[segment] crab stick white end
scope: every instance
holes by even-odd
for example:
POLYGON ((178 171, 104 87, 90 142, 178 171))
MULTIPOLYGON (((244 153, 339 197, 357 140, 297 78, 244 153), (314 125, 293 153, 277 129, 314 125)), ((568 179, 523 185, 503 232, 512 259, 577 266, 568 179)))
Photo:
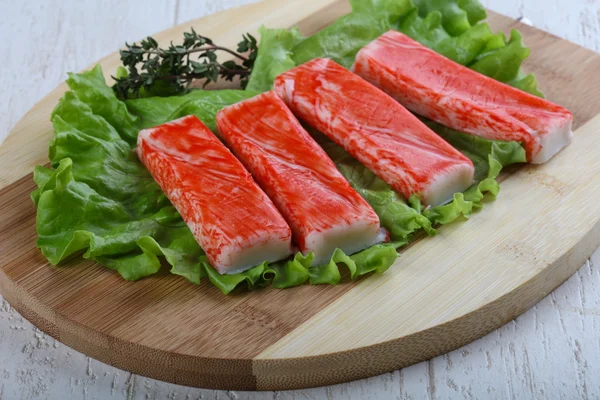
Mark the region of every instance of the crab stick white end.
POLYGON ((540 136, 540 151, 531 157, 531 162, 535 164, 541 164, 547 162, 564 148, 570 144, 574 136, 572 129, 572 119, 566 119, 561 121, 549 130, 544 135, 540 136))
POLYGON ((345 254, 350 255, 366 249, 376 244, 389 241, 389 234, 384 228, 379 228, 379 224, 374 224, 367 221, 362 221, 351 225, 341 224, 320 232, 314 232, 308 235, 306 239, 306 247, 316 255, 312 265, 319 266, 329 263, 331 257, 337 248, 341 249, 345 254))
MULTIPOLYGON (((287 258, 292 252, 291 236, 282 235, 283 237, 264 231, 263 233, 247 238, 239 237, 237 241, 222 246, 218 255, 211 263, 219 273, 226 275, 240 273, 261 264, 265 262, 275 262, 287 258)), ((192 232, 200 232, 201 228, 194 223, 187 223, 192 232)))

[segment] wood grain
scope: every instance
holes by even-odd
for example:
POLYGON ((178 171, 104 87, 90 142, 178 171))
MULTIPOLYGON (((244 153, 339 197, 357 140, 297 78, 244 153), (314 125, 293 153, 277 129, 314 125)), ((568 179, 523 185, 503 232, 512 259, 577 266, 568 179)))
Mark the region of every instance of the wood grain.
MULTIPOLYGON (((7 204, 13 215, 1 222, 18 228, 20 235, 9 235, 1 240, 2 245, 9 242, 15 246, 1 248, 7 257, 11 257, 10 281, 15 283, 15 287, 5 287, 5 279, 1 279, 3 293, 7 293, 7 297, 27 317, 38 322, 43 329, 91 355, 122 367, 146 373, 151 376, 187 384, 202 385, 207 382, 214 387, 226 387, 233 378, 239 384, 238 388, 286 388, 334 382, 344 379, 349 379, 390 369, 434 355, 445 349, 453 348, 484 333, 515 316, 531 305, 526 296, 534 296, 533 302, 539 300, 544 293, 527 290, 518 296, 519 302, 514 309, 506 310, 507 299, 501 296, 497 300, 500 304, 488 309, 484 307, 490 303, 482 303, 483 316, 471 311, 477 309, 479 298, 461 308, 455 309, 466 317, 474 318, 478 321, 484 320, 491 315, 496 317, 490 326, 483 323, 479 330, 475 329, 462 335, 455 335, 454 330, 434 332, 433 338, 439 339, 439 345, 430 349, 423 349, 408 357, 396 357, 398 348, 384 348, 379 357, 381 364, 369 363, 370 372, 361 368, 360 360, 369 360, 369 355, 378 354, 375 348, 358 349, 368 353, 364 354, 357 350, 350 359, 340 358, 334 361, 348 362, 355 366, 352 372, 342 368, 335 369, 340 363, 330 363, 323 357, 319 360, 312 359, 299 360, 309 362, 304 367, 312 368, 313 374, 298 374, 296 369, 300 364, 290 363, 286 372, 285 363, 274 354, 282 348, 276 342, 281 337, 285 338, 279 343, 293 343, 297 338, 293 332, 313 323, 317 325, 321 315, 341 303, 355 302, 356 296, 366 296, 362 285, 373 285, 368 282, 382 282, 371 277, 353 289, 352 285, 341 286, 332 290, 326 290, 322 293, 313 291, 310 287, 285 292, 292 307, 282 316, 278 308, 275 316, 269 315, 274 313, 269 304, 271 299, 280 300, 274 293, 285 293, 274 291, 266 291, 258 295, 260 300, 255 305, 262 305, 264 309, 256 308, 252 303, 253 297, 236 298, 233 303, 219 299, 206 300, 211 298, 210 293, 190 285, 176 282, 168 277, 158 277, 153 282, 152 278, 139 284, 127 284, 118 280, 107 271, 96 267, 84 268, 68 268, 52 269, 47 267, 39 255, 35 258, 27 258, 10 250, 24 244, 31 245, 32 215, 23 199, 31 188, 27 186, 27 180, 15 182, 19 177, 19 173, 13 173, 4 183, 12 183, 2 191, 1 196, 8 195, 7 200, 3 199, 0 204, 7 204), (218 334, 228 338, 231 331, 223 330, 204 337, 203 326, 219 326, 219 318, 204 315, 195 320, 199 304, 214 307, 233 313, 241 306, 242 318, 234 317, 226 322, 236 324, 258 334, 244 335, 244 344, 257 342, 257 349, 269 342, 265 326, 275 320, 275 325, 272 330, 279 332, 271 337, 274 344, 260 355, 265 361, 247 363, 253 356, 253 352, 249 352, 240 345, 231 347, 218 334), (173 328, 172 321, 161 321, 161 316, 170 315, 162 306, 173 306, 170 311, 184 309, 193 311, 180 313, 174 316, 186 321, 191 320, 198 330, 186 333, 173 328), (327 299, 301 316, 295 315, 292 309, 301 298, 313 300, 315 297, 327 299), (90 303, 90 299, 104 299, 108 297, 117 297, 120 301, 114 301, 105 308, 90 303), (160 371, 147 372, 148 362, 170 368, 170 372, 160 371), (236 356, 241 352, 241 356, 232 362, 231 358, 215 356, 218 352, 230 352, 236 356), (133 316, 129 309, 138 310, 143 307, 142 316, 133 316), (211 353, 211 340, 216 340, 217 345, 215 353, 211 353), (291 371, 291 375, 296 375, 296 382, 289 382, 290 376, 284 376, 291 371), (446 339, 451 333, 453 340, 448 342, 440 339, 438 335, 446 339), (283 372, 276 377, 273 370, 283 368, 283 372), (336 297, 341 296, 345 292, 346 299, 334 301, 336 297), (182 346, 173 345, 172 341, 184 341, 182 346), (148 321, 155 325, 154 331, 148 328, 148 321), (180 292, 194 299, 176 296, 180 292), (249 365, 252 369, 254 375, 248 375, 249 365), (110 287, 98 288, 103 283, 110 287), (255 328, 257 324, 264 324, 259 329, 255 328), (107 351, 114 353, 107 358, 107 351), (205 341, 199 340, 198 332, 205 341), (23 268, 24 263, 32 267, 23 268), (202 357, 196 357, 197 353, 202 353, 202 357), (301 290, 310 290, 303 294, 301 290), (115 314, 120 317, 113 320, 115 314), (152 351, 160 347, 160 351, 152 351), (215 357, 208 361, 209 356, 215 357), (27 290, 21 290, 26 285, 27 290), (326 298, 332 293, 332 298, 326 298), (492 311, 498 311, 497 316, 492 311), (165 346, 165 336, 168 340, 165 346), (315 313, 316 317, 310 318, 315 313)), ((547 80, 546 91, 550 98, 555 99, 562 93, 570 93, 562 84, 551 85, 556 81, 569 82, 569 74, 574 75, 567 64, 564 70, 542 70, 546 64, 543 57, 538 60, 533 59, 530 68, 536 72, 536 62, 540 67, 539 77, 541 81, 547 80)), ((574 95, 565 95, 563 104, 573 109, 578 117, 578 122, 583 123, 598 112, 598 99, 593 97, 584 98, 585 102, 579 102, 574 95)), ((554 287, 569 275, 581 254, 575 254, 565 267, 559 261, 556 266, 560 273, 545 267, 529 280, 540 279, 542 271, 547 271, 548 277, 543 279, 544 285, 535 287, 554 287)), ((303 31, 310 34, 312 20, 315 24, 313 28, 321 28, 326 22, 323 15, 333 16, 340 14, 346 9, 344 3, 338 3, 317 14, 318 18, 313 19, 303 18, 300 24, 303 31)), ((591 59, 591 68, 596 68, 598 62, 597 57, 568 43, 550 39, 551 45, 576 55, 576 60, 586 64, 591 59)), ((14 155, 14 147, 5 153, 13 156, 12 161, 28 163, 35 159, 29 151, 14 155)), ((297 345, 285 345, 285 350, 304 356, 312 351, 301 343, 297 345)), ((522 186, 527 177, 513 177, 508 181, 522 186)), ((433 325, 443 323, 442 318, 452 318, 451 313, 438 319, 432 317, 429 322, 433 325)), ((544 178, 541 189, 547 189, 557 182, 544 178)), ((542 50, 526 36, 536 55, 542 50)), ((448 233, 442 240, 451 240, 461 233, 448 233)), ((471 320, 458 317, 452 320, 463 324, 472 322, 471 320)), ((407 344, 396 340, 394 345, 405 351, 407 344)), ((590 89, 589 80, 580 84, 592 93, 599 93, 590 89)), ((35 132, 35 120, 29 125, 22 125, 35 132)), ((417 262, 418 254, 412 250, 405 255, 412 255, 417 262)), ((403 282, 398 283, 392 279, 390 283, 395 283, 395 287, 404 287, 403 282)), ((390 336, 407 334, 390 330, 390 336)), ((294 8, 294 19, 303 17, 294 8)), ((489 298, 482 301, 490 301, 497 293, 489 293, 489 298)), ((330 351, 338 351, 325 348, 319 353, 318 348, 315 354, 330 351)), ((502 19, 493 17, 494 23, 506 21, 502 19)), ((543 44, 546 36, 542 35, 538 40, 543 44)), ((412 345, 409 340, 408 346, 419 346, 418 340, 412 345)), ((433 275, 436 271, 429 268, 426 272, 433 275)), ((281 14, 273 16, 281 23, 281 14)), ((583 235, 584 238, 597 238, 598 236, 583 235)), ((492 274, 485 277, 493 283, 492 274)), ((356 334, 363 338, 362 332, 357 329, 356 334)), ((486 210, 476 217, 485 217, 486 210)), ((450 228, 460 230, 459 224, 450 228)), ((369 342, 367 346, 375 347, 377 345, 369 342)), ((488 225, 480 224, 481 229, 485 229, 488 225)), ((256 14, 248 13, 251 17, 256 18, 256 14)), ((586 249, 588 255, 594 249, 586 249)), ((427 253, 428 245, 422 250, 427 253)), ((537 177, 537 171, 530 174, 537 177)), ((449 304, 441 304, 442 309, 449 304)), ((221 22, 228 19, 225 15, 221 22)), ((450 269, 447 274, 453 276, 450 269)), ((307 10, 306 3, 302 10, 307 10)), ((454 307, 450 307, 449 312, 453 311, 454 307)), ((6 258, 0 261, 1 266, 6 258)), ((526 279, 519 275, 518 279, 526 279)), ((318 6, 324 6, 322 1, 318 6)), ((219 29, 211 26, 213 30, 219 29)), ((52 102, 48 101, 46 107, 52 102)))
POLYGON ((532 306, 575 272, 597 247, 600 234, 600 220, 589 215, 600 216, 600 205, 585 194, 600 190, 600 180, 590 180, 587 175, 576 176, 573 159, 577 157, 594 173, 600 173, 600 163, 593 151, 586 157, 586 149, 593 146, 600 121, 599 116, 578 131, 575 141, 569 148, 543 167, 530 166, 517 172, 503 183, 501 199, 487 206, 484 212, 476 214, 467 224, 456 224, 444 227, 436 238, 419 242, 404 253, 400 264, 384 276, 372 277, 340 298, 258 356, 255 365, 255 375, 270 378, 258 381, 259 387, 267 388, 318 381, 319 386, 334 383, 345 377, 361 378, 374 369, 380 373, 427 359, 461 346, 465 340, 471 341, 495 329, 499 324, 511 320, 532 306), (317 363, 330 371, 317 377, 311 366, 317 363), (276 367, 279 360, 285 360, 285 366, 276 367), (560 231, 569 232, 568 236, 556 235, 560 231), (357 302, 369 304, 358 308, 357 302))

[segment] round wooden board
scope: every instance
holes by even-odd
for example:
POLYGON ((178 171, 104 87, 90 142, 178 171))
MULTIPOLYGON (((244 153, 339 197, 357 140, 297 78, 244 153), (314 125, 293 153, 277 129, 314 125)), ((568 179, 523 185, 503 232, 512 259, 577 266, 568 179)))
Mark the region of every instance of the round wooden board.
MULTIPOLYGON (((34 187, 31 175, 34 165, 47 163, 47 145, 53 134, 48 115, 66 88, 63 84, 41 101, 19 122, 0 149, 0 292, 19 312, 43 330, 77 350, 105 362, 150 377, 190 386, 245 390, 280 390, 332 384, 379 374, 415 363, 457 348, 497 328, 531 307, 576 271, 600 244, 600 148, 598 138, 600 103, 600 56, 530 27, 518 25, 533 53, 526 67, 535 73, 549 98, 575 111, 577 129, 574 143, 545 166, 527 166, 504 176, 500 198, 465 222, 443 227, 437 237, 422 239, 404 251, 398 263, 385 274, 337 286, 306 286, 283 291, 270 289, 226 296, 206 283, 196 286, 166 272, 134 283, 123 281, 116 273, 86 260, 74 259, 59 267, 51 267, 35 247, 35 209, 28 197, 34 187)), ((344 0, 292 1, 270 0, 181 25, 156 35, 163 42, 178 40, 190 25, 221 43, 233 45, 242 32, 256 32, 260 25, 287 27, 298 24, 305 35, 315 32, 350 9, 344 0)), ((494 29, 506 31, 519 24, 493 13, 489 20, 494 29)), ((100 61, 106 73, 114 71, 119 62, 116 53, 100 61)))

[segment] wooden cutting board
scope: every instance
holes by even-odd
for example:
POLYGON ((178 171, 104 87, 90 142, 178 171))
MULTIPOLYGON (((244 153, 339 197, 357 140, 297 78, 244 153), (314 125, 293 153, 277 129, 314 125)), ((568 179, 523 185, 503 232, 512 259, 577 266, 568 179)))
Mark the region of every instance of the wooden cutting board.
MULTIPOLYGON (((533 52, 525 68, 536 73, 541 87, 550 99, 571 109, 576 117, 575 142, 545 166, 525 166, 505 176, 500 196, 467 222, 444 226, 436 237, 423 239, 403 251, 402 257, 387 273, 336 286, 305 286, 288 290, 269 289, 225 296, 206 282, 197 286, 165 272, 135 283, 123 281, 116 273, 83 259, 74 259, 59 267, 51 267, 35 247, 35 209, 28 196, 34 188, 31 172, 36 164, 46 164, 48 143, 52 136, 49 114, 67 87, 61 85, 39 103, 19 122, 0 149, 0 292, 21 314, 52 336, 79 351, 107 363, 146 376, 185 385, 237 390, 280 390, 332 384, 375 375, 425 360, 473 341, 523 313, 573 274, 600 244, 600 75, 600 55, 490 12, 490 22, 494 30, 520 29, 533 52)), ((288 27, 298 24, 304 34, 311 34, 350 10, 345 0, 270 0, 184 24, 156 35, 162 42, 178 41, 191 25, 224 44, 233 45, 244 31, 256 32, 262 24, 272 27, 288 27)), ((117 53, 99 61, 109 75, 119 64, 117 53)))

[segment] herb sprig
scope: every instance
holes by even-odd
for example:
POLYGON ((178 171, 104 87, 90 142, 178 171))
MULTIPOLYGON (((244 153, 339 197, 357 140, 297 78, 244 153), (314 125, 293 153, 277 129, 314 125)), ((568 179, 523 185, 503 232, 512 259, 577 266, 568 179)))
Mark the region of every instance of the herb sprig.
POLYGON ((158 90, 169 94, 186 92, 194 80, 204 80, 204 87, 211 82, 217 82, 219 77, 231 82, 235 77, 239 77, 242 88, 247 85, 258 50, 257 40, 251 34, 244 34, 242 41, 238 42, 237 51, 215 44, 212 40, 195 32, 192 27, 191 32, 184 32, 184 42, 180 45, 175 45, 171 42, 170 46, 165 49, 160 48, 154 38, 148 37, 139 43, 126 44, 126 49, 120 51, 121 60, 128 73, 124 76, 113 77, 116 82, 113 88, 121 98, 138 97, 142 88, 146 91, 158 90), (234 56, 234 60, 219 62, 217 52, 224 52, 234 56))

